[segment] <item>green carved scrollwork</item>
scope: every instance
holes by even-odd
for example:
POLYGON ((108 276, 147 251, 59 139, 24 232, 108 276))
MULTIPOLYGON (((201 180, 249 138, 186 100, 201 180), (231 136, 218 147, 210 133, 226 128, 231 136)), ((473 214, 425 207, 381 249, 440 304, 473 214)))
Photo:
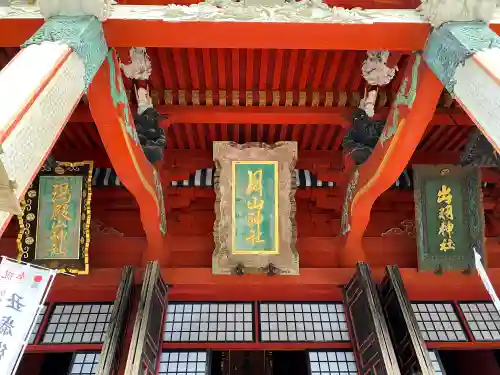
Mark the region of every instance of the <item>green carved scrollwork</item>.
POLYGON ((453 95, 456 82, 455 77, 455 73, 458 67, 477 52, 495 48, 500 48, 500 37, 488 27, 487 23, 479 22, 448 22, 438 28, 434 29, 428 39, 423 55, 424 59, 430 68, 445 86, 449 93, 453 95))
POLYGON ((404 105, 411 109, 416 98, 417 92, 419 67, 422 59, 420 54, 415 54, 415 60, 412 66, 411 81, 409 84, 408 77, 405 77, 400 87, 393 105, 394 110, 391 118, 389 118, 380 138, 380 142, 383 143, 391 138, 396 132, 400 122, 399 106, 404 105), (407 93, 408 83, 410 86, 407 93))
POLYGON ((360 170, 356 169, 352 178, 347 187, 346 192, 345 199, 343 207, 343 211, 341 219, 341 235, 344 235, 350 231, 349 216, 349 206, 352 201, 353 197, 359 178, 359 171, 360 170))
POLYGON ((85 69, 84 77, 85 87, 86 91, 104 61, 108 52, 108 47, 104 35, 101 22, 95 16, 77 16, 73 17, 63 16, 56 16, 48 19, 40 29, 20 47, 25 48, 31 45, 39 45, 45 42, 61 42, 68 46, 79 55, 83 61, 85 69))
POLYGON ((123 81, 121 75, 117 76, 116 72, 120 70, 116 68, 114 56, 112 51, 110 50, 107 57, 108 62, 110 69, 110 82, 111 94, 114 106, 118 109, 119 103, 123 105, 124 116, 124 121, 125 127, 127 132, 137 145, 140 143, 138 135, 135 128, 135 123, 133 126, 130 119, 132 118, 130 111, 127 94, 123 84, 123 81))
MULTIPOLYGON (((464 185, 465 195, 467 197, 468 213, 467 217, 468 221, 466 224, 469 229, 470 241, 471 248, 474 247, 476 251, 480 254, 483 259, 485 254, 484 249, 484 210, 482 204, 482 192, 480 186, 480 174, 479 169, 475 168, 470 174, 467 174, 466 180, 464 185)), ((472 269, 474 265, 474 257, 471 255, 470 264, 472 269)))
POLYGON ((160 230, 163 235, 165 235, 167 230, 166 215, 165 209, 164 198, 162 189, 162 185, 160 177, 156 168, 153 165, 153 172, 156 191, 158 199, 158 202, 160 206, 160 230))

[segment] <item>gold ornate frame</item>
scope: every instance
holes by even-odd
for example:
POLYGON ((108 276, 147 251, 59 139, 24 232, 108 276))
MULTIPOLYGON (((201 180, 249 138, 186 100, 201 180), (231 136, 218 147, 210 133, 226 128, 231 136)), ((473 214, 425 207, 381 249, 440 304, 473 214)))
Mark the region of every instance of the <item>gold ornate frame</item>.
POLYGON ((42 167, 38 175, 28 189, 24 198, 21 202, 22 214, 18 215, 18 219, 20 228, 17 239, 18 255, 18 261, 30 262, 48 267, 66 273, 85 275, 89 273, 89 262, 88 251, 90 240, 91 206, 93 161, 83 161, 81 162, 58 162, 55 168, 42 167), (44 176, 83 176, 82 187, 82 191, 80 227, 80 236, 79 259, 74 259, 56 258, 48 260, 35 259, 36 245, 36 236, 38 217, 39 177, 44 176))
POLYGON ((216 169, 214 181, 214 187, 216 192, 214 234, 215 248, 212 257, 212 274, 266 273, 270 274, 299 275, 299 255, 296 247, 295 196, 296 186, 295 165, 298 154, 296 142, 282 142, 271 145, 260 143, 247 143, 242 145, 231 142, 213 142, 213 157, 216 169), (276 185, 278 200, 276 207, 278 215, 279 253, 262 252, 238 253, 233 253, 233 166, 234 161, 256 163, 277 162, 278 183, 276 185))

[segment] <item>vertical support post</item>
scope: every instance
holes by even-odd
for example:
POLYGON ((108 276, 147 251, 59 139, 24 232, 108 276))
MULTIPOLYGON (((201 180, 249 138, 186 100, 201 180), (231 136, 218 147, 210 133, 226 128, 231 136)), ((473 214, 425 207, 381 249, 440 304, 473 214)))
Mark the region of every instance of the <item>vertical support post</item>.
POLYGON ((376 199, 396 181, 406 167, 433 116, 438 101, 442 91, 442 85, 440 81, 423 61, 421 55, 413 54, 395 100, 393 104, 383 131, 377 145, 368 160, 360 166, 352 168, 350 181, 347 188, 342 218, 341 232, 344 237, 345 243, 340 255, 340 264, 344 267, 355 267, 357 261, 363 261, 366 257, 363 247, 362 238, 368 224, 372 207, 376 199))
POLYGON ((115 51, 110 49, 105 61, 95 76, 89 88, 88 96, 91 113, 94 119, 106 150, 113 166, 124 185, 135 197, 139 205, 142 222, 148 241, 148 247, 144 257, 144 263, 150 260, 158 260, 163 264, 166 260, 167 255, 163 250, 163 243, 166 230, 166 220, 161 180, 159 173, 154 166, 149 163, 142 150, 139 140, 123 83, 120 68, 115 51))

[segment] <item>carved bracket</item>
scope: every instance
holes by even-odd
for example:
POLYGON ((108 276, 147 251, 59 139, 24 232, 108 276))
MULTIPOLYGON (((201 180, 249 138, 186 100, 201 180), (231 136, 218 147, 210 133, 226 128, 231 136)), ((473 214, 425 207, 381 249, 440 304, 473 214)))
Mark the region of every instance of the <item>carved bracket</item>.
POLYGON ((164 129, 159 126, 159 121, 167 117, 161 115, 151 104, 151 106, 138 113, 134 118, 136 128, 141 146, 146 157, 151 164, 155 164, 155 163, 163 160, 163 151, 166 146, 166 139, 164 129))
POLYGON ((351 126, 344 136, 342 143, 342 146, 345 152, 352 157, 356 165, 361 165, 368 159, 376 145, 382 133, 386 121, 376 121, 371 119, 368 115, 365 110, 359 108, 354 110, 351 118, 352 122, 351 126))

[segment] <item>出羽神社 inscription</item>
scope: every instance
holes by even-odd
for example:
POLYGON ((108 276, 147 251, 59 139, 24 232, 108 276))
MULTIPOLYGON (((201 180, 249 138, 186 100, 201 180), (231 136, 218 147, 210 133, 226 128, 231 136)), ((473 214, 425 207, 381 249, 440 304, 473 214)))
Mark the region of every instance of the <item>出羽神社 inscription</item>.
POLYGON ((484 257, 484 212, 481 198, 480 175, 480 169, 470 166, 463 167, 452 165, 414 165, 414 191, 418 248, 419 270, 440 272, 448 270, 458 270, 463 271, 473 269, 475 263, 473 249, 477 251, 484 257))

